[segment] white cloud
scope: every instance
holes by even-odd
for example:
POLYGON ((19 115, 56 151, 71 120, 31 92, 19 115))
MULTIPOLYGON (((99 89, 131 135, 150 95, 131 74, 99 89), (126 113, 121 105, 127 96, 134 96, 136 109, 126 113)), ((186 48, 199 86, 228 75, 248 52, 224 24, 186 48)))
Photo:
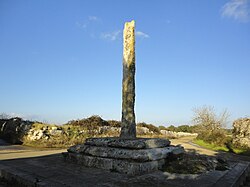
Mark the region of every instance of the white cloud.
POLYGON ((91 21, 97 21, 99 19, 95 16, 88 16, 88 19, 91 21))
POLYGON ((120 38, 121 32, 122 31, 118 30, 113 32, 107 33, 103 33, 101 34, 101 38, 106 39, 112 41, 114 41, 120 38))
POLYGON ((135 34, 137 37, 144 38, 149 38, 149 35, 145 33, 140 31, 136 31, 135 34))
POLYGON ((237 21, 244 22, 248 22, 250 17, 249 0, 231 0, 225 4, 222 8, 222 17, 226 17, 235 19, 237 21))

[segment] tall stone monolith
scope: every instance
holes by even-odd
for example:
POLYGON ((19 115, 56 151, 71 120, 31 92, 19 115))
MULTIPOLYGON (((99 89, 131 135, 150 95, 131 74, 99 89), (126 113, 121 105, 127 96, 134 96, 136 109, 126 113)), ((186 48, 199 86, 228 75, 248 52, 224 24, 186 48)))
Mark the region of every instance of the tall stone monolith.
POLYGON ((120 138, 127 139, 131 139, 136 138, 136 133, 135 114, 134 110, 135 100, 135 24, 134 19, 133 21, 125 23, 123 34, 123 71, 122 92, 122 124, 120 138))
POLYGON ((135 21, 130 21, 132 22, 125 23, 123 39, 124 39, 123 46, 123 71, 122 94, 122 125, 120 137, 110 137, 90 138, 86 139, 85 143, 76 145, 69 148, 67 153, 63 153, 65 159, 89 167, 99 168, 131 175, 139 175, 162 169, 164 166, 168 157, 172 155, 175 156, 184 152, 184 148, 177 146, 170 146, 170 141, 166 139, 154 138, 136 138, 136 130, 134 106, 135 104, 135 21))

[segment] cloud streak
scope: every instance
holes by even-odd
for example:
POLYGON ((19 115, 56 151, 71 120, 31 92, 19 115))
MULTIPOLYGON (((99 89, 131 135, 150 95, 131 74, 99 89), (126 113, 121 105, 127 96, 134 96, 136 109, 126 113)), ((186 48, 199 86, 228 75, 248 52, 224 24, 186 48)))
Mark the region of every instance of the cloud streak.
POLYGON ((141 31, 136 31, 135 34, 137 37, 145 39, 143 38, 149 38, 149 35, 141 31))
POLYGON ((76 22, 76 26, 82 29, 85 29, 87 26, 87 24, 78 22, 76 22))
POLYGON ((232 18, 237 21, 242 22, 248 22, 250 17, 249 0, 231 0, 225 4, 222 8, 222 14, 221 12, 222 17, 232 18))
POLYGON ((88 19, 91 21, 97 21, 99 19, 95 16, 88 16, 88 19))
POLYGON ((79 22, 79 21, 76 22, 76 26, 82 29, 85 29, 93 23, 100 20, 98 17, 94 16, 88 16, 88 18, 83 21, 79 22))
POLYGON ((109 33, 103 33, 101 34, 101 38, 104 39, 112 41, 118 40, 119 39, 121 35, 121 31, 120 30, 116 30, 118 31, 114 31, 109 33))

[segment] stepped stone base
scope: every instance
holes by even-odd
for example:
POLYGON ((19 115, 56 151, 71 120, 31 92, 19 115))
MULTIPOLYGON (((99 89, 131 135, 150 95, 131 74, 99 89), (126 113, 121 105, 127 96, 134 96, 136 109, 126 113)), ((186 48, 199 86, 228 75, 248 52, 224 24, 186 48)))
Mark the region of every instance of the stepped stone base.
POLYGON ((166 158, 171 155, 177 155, 183 153, 184 151, 183 147, 177 146, 170 146, 170 141, 165 139, 151 139, 145 138, 131 139, 107 138, 91 138, 87 139, 85 144, 76 145, 69 148, 67 153, 62 153, 66 161, 72 161, 84 166, 104 169, 114 171, 131 175, 137 175, 146 173, 158 170, 162 168, 165 163, 166 158))
POLYGON ((78 154, 72 153, 63 153, 65 157, 66 160, 72 161, 78 164, 90 167, 98 168, 107 170, 114 171, 131 175, 137 175, 150 172, 155 171, 162 168, 162 167, 165 163, 164 159, 156 160, 158 161, 140 162, 136 162, 129 160, 123 160, 119 159, 109 158, 96 157, 78 154))

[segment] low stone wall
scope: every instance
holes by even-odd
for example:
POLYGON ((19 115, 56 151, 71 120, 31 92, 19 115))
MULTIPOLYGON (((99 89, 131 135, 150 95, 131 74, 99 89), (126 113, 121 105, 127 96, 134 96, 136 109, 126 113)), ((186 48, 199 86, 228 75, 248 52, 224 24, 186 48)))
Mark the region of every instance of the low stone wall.
MULTIPOLYGON (((24 142, 28 144, 32 142, 41 141, 46 143, 55 144, 56 142, 60 142, 65 141, 69 143, 76 143, 73 141, 84 141, 85 138, 90 137, 110 136, 109 137, 119 136, 121 129, 120 127, 109 126, 101 124, 95 127, 89 128, 82 126, 77 126, 67 125, 63 126, 51 125, 33 122, 24 120, 20 118, 12 118, 10 119, 0 119, 0 138, 1 138, 13 144, 21 144, 24 142)), ((185 136, 196 136, 196 133, 174 132, 165 130, 161 130, 161 134, 169 138, 177 138, 185 136)), ((137 136, 151 136, 156 133, 152 131, 146 127, 137 126, 136 128, 137 132, 137 136)))
POLYGON ((241 118, 243 119, 239 119, 233 122, 233 144, 237 146, 241 146, 250 148, 250 118, 241 118))
POLYGON ((198 134, 197 133, 193 133, 181 132, 176 132, 165 130, 161 130, 161 132, 160 130, 161 134, 166 135, 164 136, 176 138, 188 136, 197 136, 198 134))

